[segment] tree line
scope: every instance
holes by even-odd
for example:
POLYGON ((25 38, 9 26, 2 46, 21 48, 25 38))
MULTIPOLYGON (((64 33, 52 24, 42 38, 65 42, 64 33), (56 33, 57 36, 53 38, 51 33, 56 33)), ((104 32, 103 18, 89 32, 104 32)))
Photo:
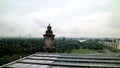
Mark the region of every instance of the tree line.
MULTIPOLYGON (((42 38, 3 38, 1 39, 0 40, 0 65, 10 62, 14 60, 19 59, 20 56, 24 56, 32 54, 38 52, 44 52, 43 48, 44 44, 44 39, 42 38)), ((99 43, 98 41, 94 40, 88 40, 84 42, 80 42, 76 39, 64 39, 56 38, 55 41, 55 48, 57 53, 70 53, 74 50, 72 49, 89 49, 96 50, 101 53, 107 52, 106 51, 106 50, 114 53, 119 53, 120 51, 120 50, 107 46, 104 45, 99 43)))

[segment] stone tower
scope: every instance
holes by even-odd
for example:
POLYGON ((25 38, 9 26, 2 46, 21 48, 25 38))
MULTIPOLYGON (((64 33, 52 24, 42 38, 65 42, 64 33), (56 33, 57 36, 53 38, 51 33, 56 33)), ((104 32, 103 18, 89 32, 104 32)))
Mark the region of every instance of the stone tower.
POLYGON ((44 36, 44 50, 47 52, 54 52, 55 50, 54 43, 54 39, 55 35, 53 33, 51 29, 53 28, 49 25, 51 24, 49 24, 45 33, 43 36, 44 36))

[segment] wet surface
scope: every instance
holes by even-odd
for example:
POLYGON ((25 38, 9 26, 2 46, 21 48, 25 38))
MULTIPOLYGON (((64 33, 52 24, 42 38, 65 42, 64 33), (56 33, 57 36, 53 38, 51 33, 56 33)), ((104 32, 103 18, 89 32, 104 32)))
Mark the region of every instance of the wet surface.
POLYGON ((120 57, 109 55, 110 56, 104 55, 81 55, 75 54, 77 55, 67 54, 61 54, 57 53, 59 54, 51 53, 38 53, 34 54, 30 56, 28 56, 19 60, 13 62, 5 65, 3 66, 6 67, 21 68, 104 68, 102 67, 107 68, 120 68, 120 57))

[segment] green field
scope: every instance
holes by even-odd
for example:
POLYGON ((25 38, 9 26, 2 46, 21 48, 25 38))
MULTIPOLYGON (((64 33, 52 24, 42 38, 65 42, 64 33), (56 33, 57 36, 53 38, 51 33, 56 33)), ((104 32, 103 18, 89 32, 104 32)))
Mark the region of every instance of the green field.
POLYGON ((96 50, 84 49, 83 49, 73 49, 72 53, 85 54, 89 54, 100 53, 96 50))

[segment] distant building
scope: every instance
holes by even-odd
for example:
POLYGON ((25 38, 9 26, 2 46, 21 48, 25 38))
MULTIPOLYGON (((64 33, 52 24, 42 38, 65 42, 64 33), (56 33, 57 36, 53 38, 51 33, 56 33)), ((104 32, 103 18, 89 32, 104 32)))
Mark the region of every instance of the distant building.
POLYGON ((85 42, 87 40, 77 40, 80 42, 85 42))
POLYGON ((106 40, 99 43, 102 43, 111 47, 113 47, 119 49, 120 49, 120 40, 118 39, 113 39, 109 40, 106 40))
POLYGON ((45 33, 43 36, 44 36, 44 50, 47 52, 54 52, 55 50, 54 43, 54 39, 55 35, 53 33, 51 29, 53 28, 49 25, 51 24, 49 24, 45 33))

